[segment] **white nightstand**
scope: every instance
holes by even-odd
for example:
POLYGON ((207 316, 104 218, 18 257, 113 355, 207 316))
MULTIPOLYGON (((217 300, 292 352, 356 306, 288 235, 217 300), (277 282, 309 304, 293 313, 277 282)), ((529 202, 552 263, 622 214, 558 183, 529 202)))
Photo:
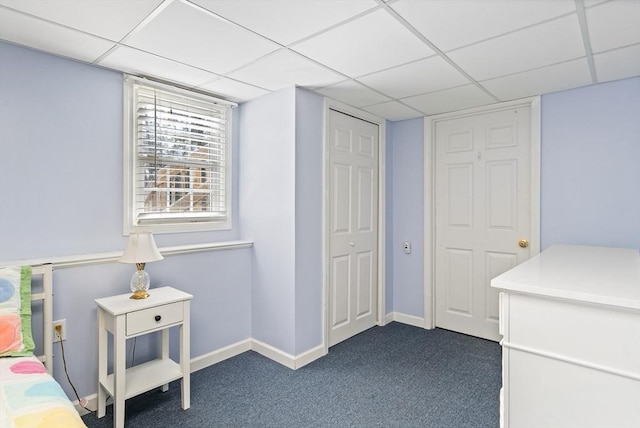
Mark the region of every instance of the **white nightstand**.
POLYGON ((181 387, 182 409, 190 408, 190 301, 194 296, 171 287, 151 288, 148 299, 138 300, 130 299, 130 293, 96 300, 98 325, 98 403, 97 416, 101 419, 105 414, 107 396, 112 396, 114 408, 114 427, 119 428, 124 427, 125 410, 125 400, 162 385, 162 391, 167 391, 169 382, 181 379, 181 387), (138 336, 157 331, 161 332, 160 358, 125 369, 126 340, 138 336), (180 336, 180 348, 179 363, 169 358, 169 327, 179 326, 180 336), (113 374, 107 374, 107 359, 108 355, 107 332, 113 334, 113 374))

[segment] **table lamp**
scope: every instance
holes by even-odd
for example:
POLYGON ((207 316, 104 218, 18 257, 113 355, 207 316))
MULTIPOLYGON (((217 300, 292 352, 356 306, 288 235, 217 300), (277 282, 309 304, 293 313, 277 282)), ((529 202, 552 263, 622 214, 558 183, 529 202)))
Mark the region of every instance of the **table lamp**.
POLYGON ((135 299, 144 299, 149 296, 148 291, 150 284, 149 274, 144 271, 145 263, 164 259, 158 250, 151 232, 132 232, 129 236, 127 245, 119 262, 126 263, 135 263, 137 269, 131 278, 130 287, 133 293, 130 298, 135 299))

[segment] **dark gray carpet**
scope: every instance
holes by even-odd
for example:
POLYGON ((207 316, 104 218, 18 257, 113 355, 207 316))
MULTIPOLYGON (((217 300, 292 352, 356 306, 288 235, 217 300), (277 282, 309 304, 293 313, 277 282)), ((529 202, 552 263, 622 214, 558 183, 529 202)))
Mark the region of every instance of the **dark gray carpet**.
MULTIPOLYGON (((126 427, 413 427, 499 427, 499 391, 501 384, 501 349, 497 343, 440 329, 427 330, 393 322, 384 327, 375 327, 331 348, 328 355, 296 371, 287 368, 251 351, 193 373, 191 379, 191 409, 181 410, 179 382, 173 382, 167 393, 155 390, 126 401, 126 427)), ((82 417, 89 428, 112 427, 112 406, 108 406, 105 418, 98 419, 92 414, 82 417)))

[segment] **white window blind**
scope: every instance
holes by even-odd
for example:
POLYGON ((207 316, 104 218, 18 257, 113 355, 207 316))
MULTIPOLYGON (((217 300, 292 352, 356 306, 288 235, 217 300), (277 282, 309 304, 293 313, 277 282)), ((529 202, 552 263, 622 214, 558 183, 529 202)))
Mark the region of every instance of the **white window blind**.
POLYGON ((230 200, 229 189, 229 107, 199 94, 189 94, 182 90, 173 91, 162 87, 136 81, 130 85, 133 104, 131 111, 133 124, 132 145, 133 226, 207 222, 224 222, 228 220, 230 200))

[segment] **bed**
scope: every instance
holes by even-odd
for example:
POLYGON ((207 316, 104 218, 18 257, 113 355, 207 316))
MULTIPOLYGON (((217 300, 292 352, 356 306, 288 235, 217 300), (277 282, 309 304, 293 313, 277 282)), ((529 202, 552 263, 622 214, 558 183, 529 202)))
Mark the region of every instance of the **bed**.
POLYGON ((60 385, 52 377, 53 336, 52 325, 52 265, 12 267, 0 267, 0 427, 5 428, 65 428, 86 427, 75 408, 60 385), (42 329, 31 329, 31 320, 35 323, 42 320, 42 329), (41 346, 36 346, 33 339, 33 333, 37 333, 41 342, 41 346))

